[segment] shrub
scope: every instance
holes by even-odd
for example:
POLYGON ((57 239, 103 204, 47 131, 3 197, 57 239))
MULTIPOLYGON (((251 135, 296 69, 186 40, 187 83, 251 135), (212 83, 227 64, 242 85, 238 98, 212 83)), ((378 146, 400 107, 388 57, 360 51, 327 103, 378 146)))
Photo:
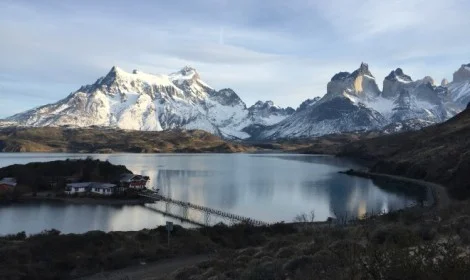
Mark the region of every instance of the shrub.
POLYGON ((372 233, 371 239, 372 243, 377 244, 392 244, 397 245, 401 247, 411 246, 417 243, 417 237, 410 229, 397 225, 391 225, 389 226, 384 226, 377 229, 372 233))
POLYGON ((297 256, 299 257, 295 257, 284 264, 283 269, 285 271, 292 275, 293 273, 294 275, 297 270, 303 270, 303 269, 311 267, 312 264, 314 259, 312 256, 297 256))
POLYGON ((276 257, 279 258, 289 258, 296 254, 298 250, 294 247, 285 247, 280 249, 279 249, 276 254, 276 257))
POLYGON ((437 230, 431 225, 425 224, 421 224, 417 230, 416 233, 422 240, 426 241, 430 241, 434 239, 437 235, 437 230))
POLYGON ((268 262, 253 267, 248 269, 241 279, 252 280, 272 280, 281 279, 282 273, 280 266, 276 263, 272 262, 268 262))
POLYGON ((16 234, 11 234, 3 236, 0 236, 0 240, 14 240, 19 241, 27 239, 25 238, 27 237, 25 232, 23 231, 16 234))

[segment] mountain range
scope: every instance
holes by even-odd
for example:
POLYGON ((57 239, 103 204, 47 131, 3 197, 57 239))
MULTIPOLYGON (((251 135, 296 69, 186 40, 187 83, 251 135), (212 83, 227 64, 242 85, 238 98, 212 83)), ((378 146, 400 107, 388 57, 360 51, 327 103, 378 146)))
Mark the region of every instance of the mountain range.
POLYGON ((216 90, 203 81, 195 69, 187 66, 177 72, 166 75, 148 74, 135 69, 130 73, 115 66, 105 75, 92 84, 83 86, 60 101, 17 114, 0 121, 0 126, 24 126, 31 127, 54 126, 81 127, 99 126, 132 130, 142 130, 157 131, 177 128, 186 129, 200 129, 228 139, 269 139, 311 137, 344 132, 378 130, 389 133, 405 130, 413 130, 445 121, 464 109, 470 100, 470 64, 464 64, 454 73, 452 82, 442 81, 441 85, 436 85, 430 76, 415 81, 400 68, 394 70, 384 79, 381 91, 366 62, 353 72, 340 72, 334 75, 328 84, 325 95, 304 101, 297 109, 279 107, 271 101, 259 101, 249 108, 235 91, 228 88, 216 90))

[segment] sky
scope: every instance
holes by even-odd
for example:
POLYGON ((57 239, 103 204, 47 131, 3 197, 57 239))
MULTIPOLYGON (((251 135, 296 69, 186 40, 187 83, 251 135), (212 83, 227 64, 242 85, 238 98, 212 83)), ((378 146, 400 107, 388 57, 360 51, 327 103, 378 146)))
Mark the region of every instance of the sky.
POLYGON ((366 62, 381 88, 384 77, 392 70, 400 66, 414 80, 429 75, 439 84, 443 77, 452 80, 452 75, 462 64, 470 62, 470 0, 290 0, 136 0, 132 1, 118 0, 77 0, 0 0, 0 118, 62 99, 82 85, 93 83, 116 65, 128 71, 138 69, 145 72, 162 74, 175 72, 187 65, 196 68, 203 80, 214 88, 233 88, 249 106, 259 100, 272 100, 278 105, 296 107, 305 99, 325 95, 327 83, 335 73, 342 71, 354 71, 362 62, 366 62))

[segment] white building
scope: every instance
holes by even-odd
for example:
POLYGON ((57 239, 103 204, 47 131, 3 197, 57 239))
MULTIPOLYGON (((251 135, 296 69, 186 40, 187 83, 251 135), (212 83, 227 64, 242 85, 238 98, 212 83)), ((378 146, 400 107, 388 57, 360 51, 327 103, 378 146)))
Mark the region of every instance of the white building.
POLYGON ((82 182, 80 183, 70 183, 66 185, 65 194, 85 193, 89 191, 90 182, 82 182))
POLYGON ((66 185, 65 193, 68 194, 83 193, 81 194, 90 193, 94 193, 104 195, 110 195, 114 194, 116 189, 116 185, 114 184, 107 183, 91 182, 81 182, 79 183, 70 183, 66 185))
POLYGON ((116 189, 116 185, 115 184, 105 183, 91 183, 90 186, 91 192, 103 195, 110 195, 114 194, 116 189))

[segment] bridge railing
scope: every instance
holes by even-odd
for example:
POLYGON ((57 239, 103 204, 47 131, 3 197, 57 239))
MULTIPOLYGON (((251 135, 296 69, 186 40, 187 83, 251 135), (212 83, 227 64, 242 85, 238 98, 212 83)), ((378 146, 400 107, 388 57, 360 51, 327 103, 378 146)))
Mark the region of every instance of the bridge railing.
POLYGON ((145 197, 150 198, 156 201, 163 201, 184 207, 190 208, 198 210, 202 212, 213 214, 221 217, 230 219, 232 220, 249 224, 256 226, 267 226, 268 223, 254 219, 235 214, 204 206, 197 205, 192 203, 173 199, 168 197, 166 197, 157 193, 147 191, 138 195, 145 197))

